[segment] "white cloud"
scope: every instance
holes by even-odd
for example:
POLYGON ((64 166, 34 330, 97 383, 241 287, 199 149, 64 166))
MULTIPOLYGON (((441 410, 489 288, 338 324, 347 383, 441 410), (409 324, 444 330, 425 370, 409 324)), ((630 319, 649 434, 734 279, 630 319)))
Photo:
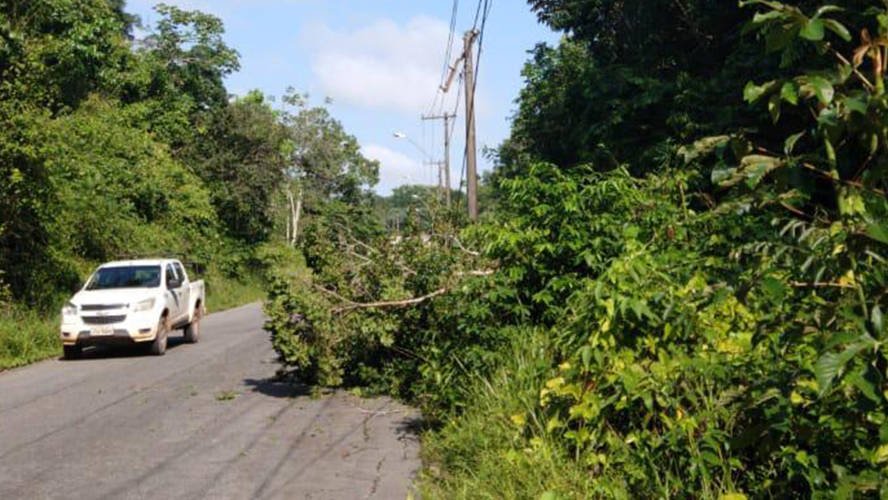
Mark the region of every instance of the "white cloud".
POLYGON ((444 53, 448 36, 448 26, 442 21, 430 17, 420 16, 411 19, 403 26, 384 18, 356 30, 334 30, 326 26, 320 26, 309 30, 304 37, 304 43, 312 53, 312 70, 322 90, 335 100, 365 108, 397 111, 412 114, 420 113, 429 107, 440 81, 444 53))
POLYGON ((408 156, 388 148, 375 144, 370 144, 362 147, 362 153, 366 158, 380 161, 380 182, 375 187, 375 191, 382 195, 388 195, 396 187, 406 184, 425 184, 423 167, 420 162, 413 159, 408 156))

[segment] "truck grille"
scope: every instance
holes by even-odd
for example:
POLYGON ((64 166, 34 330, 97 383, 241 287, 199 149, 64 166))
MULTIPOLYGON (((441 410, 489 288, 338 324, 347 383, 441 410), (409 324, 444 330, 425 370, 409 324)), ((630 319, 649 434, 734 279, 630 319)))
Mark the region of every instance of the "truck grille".
POLYGON ((84 311, 99 311, 125 308, 127 306, 124 304, 95 304, 91 305, 82 305, 81 308, 84 311))
POLYGON ((105 325, 118 323, 122 322, 126 319, 126 315, 118 315, 114 316, 83 316, 82 319, 85 324, 92 325, 105 325))

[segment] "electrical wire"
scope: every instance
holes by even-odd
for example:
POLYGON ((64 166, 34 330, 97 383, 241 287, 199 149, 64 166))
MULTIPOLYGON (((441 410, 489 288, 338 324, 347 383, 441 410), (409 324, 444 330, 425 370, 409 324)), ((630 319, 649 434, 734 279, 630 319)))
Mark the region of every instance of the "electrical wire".
POLYGON ((473 23, 473 30, 477 29, 478 25, 479 15, 481 14, 482 10, 482 5, 486 5, 486 0, 479 0, 477 5, 473 23))
POLYGON ((451 18, 449 26, 449 31, 439 85, 435 93, 432 103, 428 109, 428 114, 439 114, 445 105, 445 96, 442 88, 446 81, 450 68, 450 62, 453 52, 453 45, 455 40, 455 36, 458 14, 459 0, 453 0, 451 12, 451 18), (439 98, 440 100, 440 109, 439 106, 439 98))
POLYGON ((450 59, 452 55, 453 44, 455 36, 456 25, 458 12, 458 0, 454 0, 453 3, 450 23, 449 34, 445 56, 443 64, 441 79, 442 85, 447 76, 450 66, 450 59))
POLYGON ((492 0, 484 0, 484 11, 479 32, 479 36, 478 49, 476 57, 475 70, 475 79, 473 83, 473 94, 477 88, 481 64, 481 58, 483 51, 486 24, 492 5, 492 0))

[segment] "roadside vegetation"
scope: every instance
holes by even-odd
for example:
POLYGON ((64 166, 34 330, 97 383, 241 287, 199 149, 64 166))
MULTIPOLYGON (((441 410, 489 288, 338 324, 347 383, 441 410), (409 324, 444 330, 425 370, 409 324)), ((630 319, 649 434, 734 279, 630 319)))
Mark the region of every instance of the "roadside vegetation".
POLYGON ((865 0, 728 3, 710 0, 532 0, 528 4, 543 22, 564 35, 558 45, 533 47, 509 138, 495 151, 496 168, 486 180, 483 221, 468 225, 458 206, 448 211, 434 190, 405 186, 385 200, 370 193, 379 166, 363 157, 358 144, 324 108, 311 106, 306 96, 290 91, 275 108, 258 91, 232 99, 221 81, 238 67, 237 53, 222 42, 222 24, 212 16, 160 5, 158 22, 139 40, 120 0, 0 2, 0 369, 39 359, 54 350, 55 309, 98 261, 145 254, 182 254, 193 272, 207 279, 211 310, 255 299, 258 286, 268 288, 268 328, 279 356, 304 382, 393 395, 421 407, 426 425, 421 493, 429 498, 880 497, 888 493, 888 200, 888 104, 884 79, 888 58, 888 4, 865 0))
POLYGON ((356 142, 323 107, 313 107, 305 96, 290 90, 274 108, 269 98, 255 91, 243 96, 229 96, 222 80, 240 67, 237 51, 223 42, 223 23, 213 16, 162 4, 156 6, 157 22, 147 27, 125 12, 123 0, 42 0, 0 2, 0 370, 55 355, 60 348, 56 339, 58 309, 98 263, 110 260, 171 255, 183 260, 193 277, 206 279, 211 312, 260 300, 265 294, 267 271, 272 268, 289 267, 300 261, 293 249, 303 226, 327 198, 370 199, 364 187, 376 181, 377 165, 361 156, 356 142), (336 151, 343 152, 332 161, 326 159, 336 151))
POLYGON ((316 217, 301 244, 310 272, 276 277, 267 308, 275 348, 302 378, 326 386, 352 386, 397 396, 420 406, 426 416, 424 498, 716 498, 803 497, 877 498, 888 493, 888 327, 883 316, 888 306, 888 98, 885 94, 888 6, 878 2, 772 2, 533 0, 529 5, 542 21, 565 34, 557 46, 538 45, 532 52, 509 139, 498 149, 498 166, 486 182, 494 202, 479 224, 467 225, 459 213, 444 211, 434 194, 412 193, 394 228, 377 219, 316 217))

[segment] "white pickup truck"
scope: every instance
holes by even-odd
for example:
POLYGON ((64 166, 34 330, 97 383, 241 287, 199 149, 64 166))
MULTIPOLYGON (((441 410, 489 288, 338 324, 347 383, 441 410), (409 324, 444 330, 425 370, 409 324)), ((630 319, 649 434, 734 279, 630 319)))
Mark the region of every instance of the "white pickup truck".
POLYGON ((185 342, 195 343, 199 340, 201 318, 205 315, 205 289, 203 280, 190 281, 181 261, 165 259, 108 262, 102 265, 90 276, 84 287, 63 306, 60 332, 65 359, 78 358, 85 346, 115 344, 146 346, 151 354, 162 355, 166 352, 168 334, 173 329, 183 329, 185 342))

